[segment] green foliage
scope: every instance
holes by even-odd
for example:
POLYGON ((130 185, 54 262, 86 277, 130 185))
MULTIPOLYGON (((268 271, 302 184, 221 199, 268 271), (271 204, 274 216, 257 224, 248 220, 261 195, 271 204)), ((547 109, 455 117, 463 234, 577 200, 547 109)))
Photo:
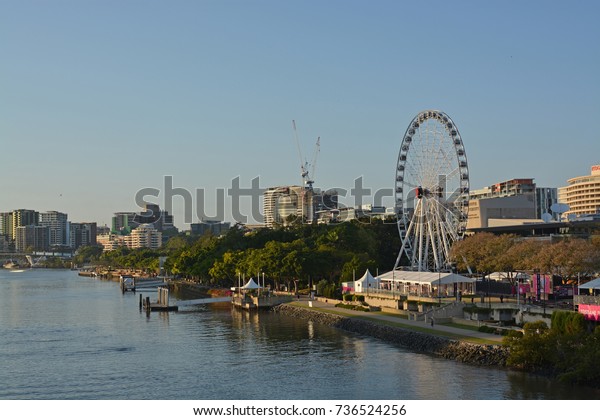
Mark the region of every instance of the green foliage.
POLYGON ((200 237, 177 235, 169 239, 160 251, 120 249, 102 254, 98 249, 81 248, 75 260, 77 264, 90 263, 118 268, 138 268, 158 270, 158 256, 163 255, 167 257, 164 267, 168 274, 195 279, 209 284, 227 287, 236 285, 240 277, 250 278, 264 275, 266 284, 276 288, 281 285, 303 288, 315 283, 319 284, 319 294, 333 298, 341 296, 341 281, 352 281, 354 275, 361 276, 368 267, 373 274, 378 268, 382 271, 392 269, 400 244, 395 224, 374 220, 369 223, 356 221, 327 225, 296 223, 275 229, 260 229, 249 232, 239 225, 233 226, 224 236, 217 238, 211 235, 205 235, 200 237))
POLYGON ((564 311, 554 311, 551 317, 552 327, 553 331, 559 334, 566 335, 580 335, 584 333, 586 329, 586 322, 584 316, 578 312, 564 311))
POLYGON ((103 253, 95 263, 101 265, 114 268, 122 268, 141 269, 158 273, 159 263, 158 259, 160 252, 146 248, 130 249, 123 247, 121 247, 115 250, 103 253))
POLYGON ((100 246, 81 246, 77 251, 73 259, 74 265, 78 266, 82 266, 89 263, 93 263, 98 261, 103 252, 103 248, 100 246))
POLYGON ((511 366, 527 370, 548 373, 553 375, 564 381, 574 383, 580 383, 596 387, 600 386, 600 366, 597 361, 600 356, 600 328, 596 327, 593 333, 588 333, 582 316, 577 313, 561 312, 555 312, 552 318, 552 326, 550 330, 543 321, 525 324, 523 335, 511 334, 504 339, 504 344, 510 348, 510 355, 507 362, 511 366))

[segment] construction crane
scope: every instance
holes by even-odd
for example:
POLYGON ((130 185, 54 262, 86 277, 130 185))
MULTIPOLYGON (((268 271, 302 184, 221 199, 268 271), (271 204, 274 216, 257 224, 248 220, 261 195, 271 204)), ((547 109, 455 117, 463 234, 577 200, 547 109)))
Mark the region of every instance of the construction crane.
POLYGON ((318 155, 320 151, 320 138, 319 136, 315 145, 315 150, 313 156, 312 162, 310 164, 304 160, 298 134, 298 131, 296 125, 295 120, 292 120, 292 124, 293 128, 295 141, 297 146, 300 160, 301 175, 303 183, 307 189, 313 190, 314 180, 318 155))

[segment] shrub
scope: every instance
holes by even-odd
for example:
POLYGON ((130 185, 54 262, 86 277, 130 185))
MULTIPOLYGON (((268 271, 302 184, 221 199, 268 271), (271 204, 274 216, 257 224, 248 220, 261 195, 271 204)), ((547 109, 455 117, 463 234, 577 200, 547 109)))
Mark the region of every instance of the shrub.
POLYGON ((564 335, 580 335, 586 331, 586 322, 584 316, 578 312, 564 311, 555 311, 552 315, 551 320, 553 332, 564 335))
POLYGON ((494 333, 496 329, 492 327, 490 327, 486 325, 481 325, 478 329, 479 332, 490 333, 494 333))

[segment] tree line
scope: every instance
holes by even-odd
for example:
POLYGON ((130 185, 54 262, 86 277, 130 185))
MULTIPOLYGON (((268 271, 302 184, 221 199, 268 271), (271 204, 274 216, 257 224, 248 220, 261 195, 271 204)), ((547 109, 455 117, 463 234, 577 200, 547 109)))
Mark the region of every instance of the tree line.
POLYGON ((565 278, 589 277, 600 270, 600 237, 593 237, 589 240, 577 238, 569 238, 549 240, 526 239, 512 235, 494 235, 490 233, 478 233, 453 244, 451 252, 452 258, 456 263, 457 269, 463 273, 469 270, 484 276, 494 272, 509 272, 529 270, 537 270, 541 273, 555 275, 565 278))
MULTIPOLYGON (((237 284, 239 277, 250 278, 264 275, 269 285, 276 286, 281 284, 303 287, 321 282, 322 287, 339 289, 340 283, 361 276, 367 268, 374 274, 391 270, 398 255, 400 240, 395 223, 385 223, 380 220, 354 221, 329 225, 300 224, 284 227, 247 231, 237 224, 222 237, 214 237, 209 234, 199 237, 180 234, 168 240, 160 250, 120 248, 106 253, 97 247, 85 247, 80 249, 74 259, 76 265, 89 263, 111 267, 143 269, 157 273, 159 268, 158 256, 167 256, 164 268, 170 275, 191 279, 215 286, 229 287, 237 284)), ((567 278, 586 277, 600 270, 600 239, 524 240, 513 235, 494 235, 490 233, 479 233, 454 243, 451 253, 457 271, 463 273, 469 271, 484 276, 496 271, 507 272, 534 270, 567 278)))
POLYGON ((368 268, 373 274, 380 270, 390 270, 394 265, 400 245, 396 224, 377 220, 365 219, 329 225, 299 224, 271 229, 246 230, 240 225, 233 226, 224 236, 216 237, 209 234, 198 237, 181 234, 169 239, 160 250, 120 248, 106 253, 95 247, 85 247, 79 250, 74 261, 79 265, 89 263, 97 265, 158 271, 158 256, 167 256, 164 268, 169 275, 196 280, 209 285, 227 287, 237 285, 238 277, 250 278, 264 275, 267 283, 275 287, 282 285, 304 288, 311 284, 320 284, 334 290, 344 281, 351 281, 355 275, 359 278, 368 268))

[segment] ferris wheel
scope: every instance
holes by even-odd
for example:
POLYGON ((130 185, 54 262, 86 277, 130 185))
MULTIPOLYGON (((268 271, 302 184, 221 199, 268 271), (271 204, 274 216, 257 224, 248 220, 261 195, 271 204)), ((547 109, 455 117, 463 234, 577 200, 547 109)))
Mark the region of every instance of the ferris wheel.
POLYGON ((401 241, 401 249, 395 264, 396 269, 403 268, 415 271, 447 271, 450 267, 450 250, 452 243, 462 237, 466 228, 469 196, 469 175, 466 154, 462 139, 454 122, 443 112, 435 110, 427 110, 420 113, 412 120, 405 133, 401 145, 396 168, 395 189, 395 201, 397 220, 401 241), (407 258, 409 266, 400 267, 402 262, 406 263, 407 258))

